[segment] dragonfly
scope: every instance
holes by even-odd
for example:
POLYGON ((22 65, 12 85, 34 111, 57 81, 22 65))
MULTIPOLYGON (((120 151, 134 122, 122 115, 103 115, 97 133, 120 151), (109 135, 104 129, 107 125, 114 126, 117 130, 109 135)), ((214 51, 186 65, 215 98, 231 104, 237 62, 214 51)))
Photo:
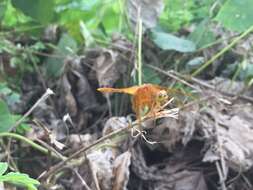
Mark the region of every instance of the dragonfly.
MULTIPOLYGON (((112 88, 106 87, 96 89, 100 92, 105 93, 121 93, 128 94, 132 96, 132 108, 136 115, 137 120, 139 128, 141 128, 141 121, 142 117, 147 116, 151 117, 152 118, 156 118, 156 114, 160 111, 169 103, 170 103, 173 98, 170 97, 169 94, 178 93, 182 94, 180 91, 168 88, 153 84, 145 84, 138 86, 134 86, 123 88, 112 88)), ((141 131, 135 128, 132 128, 132 136, 136 138, 139 134, 140 135, 145 139, 145 141, 151 144, 158 143, 156 142, 152 142, 146 139, 145 135, 146 133, 145 131, 141 131), (133 135, 133 129, 137 131, 137 135, 133 135)), ((178 111, 176 111, 175 114, 176 116, 178 111)))
POLYGON ((98 88, 97 90, 103 93, 123 93, 128 94, 132 96, 132 108, 136 115, 136 117, 140 124, 141 120, 141 117, 149 115, 155 115, 156 112, 160 110, 165 103, 168 102, 169 98, 167 90, 167 88, 159 86, 160 85, 151 84, 147 83, 149 84, 144 84, 139 86, 135 86, 124 88, 107 88, 109 87, 102 88, 98 88))

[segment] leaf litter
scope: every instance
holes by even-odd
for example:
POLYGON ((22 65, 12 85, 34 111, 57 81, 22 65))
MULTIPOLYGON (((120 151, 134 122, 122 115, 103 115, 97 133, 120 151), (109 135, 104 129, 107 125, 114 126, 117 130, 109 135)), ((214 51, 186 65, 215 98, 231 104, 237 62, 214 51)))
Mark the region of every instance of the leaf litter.
MULTIPOLYGON (((143 125, 149 139, 159 142, 152 145, 147 143, 141 138, 132 138, 129 132, 123 131, 134 125, 134 121, 130 122, 128 117, 105 117, 104 111, 108 111, 101 94, 96 91, 97 87, 107 86, 112 87, 131 65, 127 61, 121 62, 125 55, 130 53, 128 44, 124 40, 121 50, 111 48, 105 49, 94 49, 86 52, 84 56, 69 57, 65 60, 64 71, 58 79, 48 85, 56 90, 56 94, 46 102, 38 106, 33 112, 33 116, 38 122, 32 123, 33 131, 29 134, 31 138, 42 140, 59 151, 63 155, 72 159, 66 162, 47 178, 41 178, 44 185, 53 189, 61 187, 63 189, 99 189, 103 190, 112 189, 117 190, 124 189, 153 189, 157 190, 168 189, 180 190, 184 189, 191 190, 197 189, 202 190, 219 188, 222 184, 232 189, 244 183, 245 176, 250 170, 253 164, 253 126, 252 105, 239 99, 234 99, 217 91, 205 89, 198 94, 200 99, 206 98, 204 102, 198 101, 181 108, 178 117, 171 117, 166 109, 161 111, 161 118, 145 120, 143 125), (65 114, 69 114, 73 123, 67 122, 62 119, 65 114), (53 142, 59 142, 65 145, 62 149, 53 142), (48 132, 54 135, 51 139, 45 138, 48 132), (88 149, 77 154, 83 147, 92 147, 88 149), (54 175, 61 171, 61 177, 54 175), (116 134, 111 136, 112 132, 116 134), (76 154, 74 158, 70 157, 76 154)), ((32 89, 32 95, 30 90, 23 90, 23 105, 29 105, 43 90, 43 85, 28 83, 26 89, 32 89)), ((225 79, 203 82, 227 90, 232 83, 225 79)), ((240 93, 243 88, 243 84, 234 82, 233 93, 240 93)), ((43 175, 42 170, 34 171, 35 176, 43 175)), ((59 163, 55 161, 50 165, 49 170, 59 163)), ((41 160, 38 165, 43 169, 45 165, 41 160)), ((22 110, 17 112, 25 112, 28 108, 24 106, 22 110)), ((47 174, 48 170, 43 172, 47 174)))

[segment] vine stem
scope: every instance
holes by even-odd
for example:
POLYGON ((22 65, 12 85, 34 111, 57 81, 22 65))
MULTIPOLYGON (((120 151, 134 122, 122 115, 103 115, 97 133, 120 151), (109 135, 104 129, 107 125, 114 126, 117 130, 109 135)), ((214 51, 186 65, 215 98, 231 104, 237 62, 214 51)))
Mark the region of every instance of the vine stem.
POLYGON ((142 24, 141 13, 141 9, 139 6, 138 11, 138 63, 137 61, 138 69, 138 85, 142 85, 142 24))
POLYGON ((9 137, 17 139, 22 141, 30 145, 34 148, 38 150, 43 153, 48 154, 48 150, 45 148, 35 143, 29 139, 28 139, 25 137, 15 133, 3 132, 4 133, 0 133, 0 137, 9 137))
MULTIPOLYGON (((35 143, 31 140, 21 135, 15 133, 3 132, 1 134, 0 132, 0 137, 8 137, 17 139, 22 141, 28 144, 35 149, 45 154, 48 154, 49 152, 49 150, 35 143)), ((59 158, 60 157, 55 154, 52 154, 53 157, 59 158)))
POLYGON ((253 24, 252 26, 247 29, 247 30, 237 37, 235 38, 234 39, 230 44, 225 47, 220 51, 216 54, 209 60, 207 62, 194 72, 193 72, 191 76, 193 76, 193 77, 197 75, 203 71, 204 69, 210 65, 217 59, 230 49, 236 44, 243 38, 249 34, 249 33, 253 31, 253 24))

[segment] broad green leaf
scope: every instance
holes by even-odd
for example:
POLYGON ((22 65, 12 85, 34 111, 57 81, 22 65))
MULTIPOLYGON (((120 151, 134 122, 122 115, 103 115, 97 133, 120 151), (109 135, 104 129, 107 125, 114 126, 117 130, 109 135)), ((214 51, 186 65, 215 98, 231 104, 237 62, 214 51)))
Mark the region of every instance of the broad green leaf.
POLYGON ((180 38, 177 37, 171 34, 160 31, 152 30, 151 33, 151 37, 155 44, 159 47, 164 50, 173 50, 181 52, 192 52, 196 50, 196 46, 192 41, 180 38))
POLYGON ((251 0, 227 0, 225 4, 222 7, 215 19, 216 20, 220 22, 228 29, 233 30, 239 32, 245 31, 247 29, 252 25, 253 25, 253 13, 252 9, 253 5, 253 1, 251 0))
POLYGON ((214 42, 215 41, 215 37, 213 33, 208 26, 209 22, 206 20, 202 22, 196 27, 196 28, 189 36, 189 40, 193 41, 196 45, 198 49, 199 48, 205 47, 214 42))
POLYGON ((8 164, 4 162, 0 162, 0 176, 1 176, 6 172, 8 168, 8 164))
POLYGON ((120 15, 119 9, 117 4, 111 4, 110 6, 106 6, 103 12, 103 9, 101 14, 101 22, 103 25, 107 34, 109 34, 109 35, 118 30, 119 19, 120 15))
POLYGON ((161 82, 161 80, 158 74, 152 69, 148 67, 147 68, 144 64, 143 69, 143 83, 144 83, 160 84, 161 82))
POLYGON ((47 59, 46 64, 47 75, 52 76, 56 77, 60 75, 62 71, 64 62, 64 60, 68 55, 72 55, 76 53, 77 51, 77 44, 75 40, 70 36, 67 34, 63 34, 57 46, 57 48, 54 52, 53 55, 57 56, 55 57, 51 57, 47 59))
POLYGON ((29 16, 43 24, 49 23, 53 18, 54 14, 54 1, 52 0, 11 0, 12 3, 14 7, 22 11, 25 15, 29 16))
POLYGON ((8 132, 12 126, 15 122, 16 121, 15 119, 16 117, 11 114, 9 110, 7 105, 6 104, 3 100, 0 100, 0 132, 8 132))

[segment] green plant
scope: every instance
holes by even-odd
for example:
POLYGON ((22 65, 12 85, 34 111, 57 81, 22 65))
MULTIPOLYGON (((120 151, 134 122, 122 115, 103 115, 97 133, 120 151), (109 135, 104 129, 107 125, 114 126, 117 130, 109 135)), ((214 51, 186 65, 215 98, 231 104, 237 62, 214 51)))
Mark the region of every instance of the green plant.
POLYGON ((37 190, 37 186, 41 183, 40 182, 34 179, 29 177, 27 174, 16 172, 10 172, 6 173, 6 172, 8 168, 8 164, 4 162, 0 162, 0 182, 4 182, 13 184, 19 187, 24 187, 28 189, 29 190, 37 190))
POLYGON ((11 114, 9 110, 7 105, 6 104, 3 100, 0 100, 0 122, 1 120, 0 125, 0 134, 1 132, 5 132, 9 131, 16 121, 20 116, 11 114))
POLYGON ((6 69, 5 71, 5 66, 1 68, 0 73, 5 79, 5 81, 14 83, 15 84, 19 84, 20 80, 24 75, 25 73, 34 71, 34 67, 40 60, 37 54, 40 51, 44 50, 45 46, 42 42, 38 41, 35 43, 31 45, 25 45, 18 43, 16 44, 5 38, 0 36, 0 54, 6 55, 7 58, 5 62, 6 69), (10 70, 10 72, 6 72, 7 69, 8 70, 10 70))

